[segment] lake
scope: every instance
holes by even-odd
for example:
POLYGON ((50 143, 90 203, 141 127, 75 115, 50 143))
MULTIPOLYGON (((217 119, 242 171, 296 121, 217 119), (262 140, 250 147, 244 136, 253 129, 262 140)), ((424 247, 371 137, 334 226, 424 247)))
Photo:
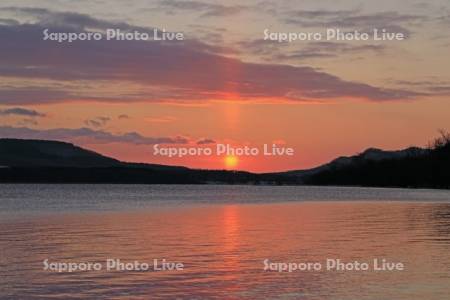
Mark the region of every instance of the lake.
POLYGON ((329 187, 181 185, 0 185, 0 299, 352 299, 448 299, 450 292, 450 191, 376 188, 329 187))

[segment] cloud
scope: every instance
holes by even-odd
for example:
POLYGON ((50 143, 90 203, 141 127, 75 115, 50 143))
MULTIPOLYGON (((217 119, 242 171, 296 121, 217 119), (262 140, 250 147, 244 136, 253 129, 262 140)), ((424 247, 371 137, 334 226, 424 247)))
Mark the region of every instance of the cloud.
MULTIPOLYGON (((89 29, 98 29, 105 30, 109 28, 120 28, 131 31, 135 30, 149 32, 154 28, 149 28, 131 25, 124 22, 117 22, 98 19, 85 14, 70 12, 58 12, 49 10, 44 8, 28 7, 2 7, 2 11, 15 13, 16 15, 23 16, 31 16, 35 18, 37 23, 46 26, 62 27, 69 29, 81 31, 89 29)), ((16 20, 9 20, 9 24, 15 21, 17 26, 18 22, 16 20)))
POLYGON ((201 139, 197 141, 197 145, 215 144, 216 144, 216 141, 208 138, 205 138, 201 139))
POLYGON ((47 115, 46 114, 38 112, 39 111, 34 110, 16 107, 14 108, 12 108, 0 110, 0 116, 14 115, 32 117, 44 117, 47 115))
POLYGON ((77 141, 81 143, 103 144, 112 143, 126 143, 138 145, 169 144, 185 144, 189 143, 189 139, 182 137, 147 137, 135 132, 131 132, 120 134, 115 134, 101 130, 93 130, 89 128, 78 128, 74 129, 64 128, 49 129, 45 130, 32 129, 25 127, 20 127, 0 126, 0 137, 5 138, 41 139, 51 140, 72 141, 77 141))
POLYGON ((96 117, 92 119, 88 119, 84 121, 84 124, 89 127, 95 127, 93 128, 103 127, 108 122, 111 120, 109 117, 105 117, 99 116, 101 117, 96 117))
MULTIPOLYGON (((62 100, 74 98, 70 91, 57 89, 50 87, 36 87, 22 86, 24 87, 8 88, 0 88, 0 104, 6 104, 10 105, 19 104, 33 104, 44 103, 57 102, 62 100)), ((5 69, 0 66, 0 74, 5 75, 9 73, 5 69)), ((18 77, 27 77, 27 75, 23 76, 20 75, 20 67, 16 69, 18 77)), ((0 48, 2 47, 0 44, 0 48)))
POLYGON ((32 119, 24 119, 20 121, 17 124, 20 126, 34 126, 38 125, 38 122, 36 120, 32 119))
POLYGON ((247 9, 247 6, 238 5, 230 6, 226 6, 221 4, 213 3, 208 3, 199 1, 191 0, 163 0, 159 2, 159 8, 168 14, 174 14, 178 12, 186 11, 190 11, 199 12, 201 15, 201 17, 220 17, 234 15, 243 11, 247 9))
MULTIPOLYGON (((232 94, 234 99, 243 100, 299 101, 335 99, 336 98, 353 98, 382 101, 414 98, 419 95, 407 90, 387 89, 357 82, 344 80, 334 75, 305 66, 296 66, 273 64, 250 63, 213 53, 215 47, 206 47, 199 41, 170 42, 146 41, 81 41, 70 43, 60 43, 42 40, 43 23, 29 24, 14 26, 0 25, 0 36, 9 43, 0 43, 0 73, 4 77, 25 78, 37 80, 48 79, 64 83, 80 81, 86 81, 93 85, 109 83, 109 90, 115 91, 118 84, 126 85, 131 83, 142 87, 124 94, 116 95, 96 93, 94 87, 89 95, 83 94, 83 89, 73 90, 66 90, 62 87, 5 88, 0 90, 0 104, 25 103, 39 103, 80 100, 120 102, 138 101, 161 102, 206 101, 212 99, 229 99, 232 94), (32 44, 33 52, 29 51, 32 44)), ((90 17, 83 18, 78 17, 70 19, 72 23, 83 21, 82 26, 93 21, 90 17)), ((65 27, 51 26, 53 32, 64 32, 65 27)), ((58 18, 58 14, 53 12, 52 17, 60 21, 68 21, 65 17, 58 18)))
POLYGON ((394 80, 395 83, 400 86, 405 86, 411 89, 424 94, 437 95, 441 95, 446 96, 450 95, 450 81, 443 81, 433 77, 431 79, 425 80, 412 81, 404 80, 394 80))
POLYGON ((268 41, 261 39, 257 40, 245 41, 239 42, 240 47, 257 55, 262 56, 271 61, 302 60, 316 58, 333 58, 340 57, 347 54, 353 55, 357 53, 365 53, 370 52, 378 54, 382 54, 386 49, 385 45, 379 44, 351 44, 343 42, 332 42, 328 41, 310 42, 301 49, 292 51, 287 49, 287 43, 281 43, 274 41, 268 41))
POLYGON ((445 25, 450 25, 450 12, 449 14, 443 15, 436 18, 437 21, 444 24, 445 25))
POLYGON ((377 54, 381 54, 385 49, 385 45, 374 45, 370 44, 360 45, 352 45, 345 43, 323 42, 315 42, 317 43, 312 43, 301 50, 293 52, 289 52, 285 54, 281 53, 272 57, 276 60, 293 60, 291 59, 300 60, 314 58, 331 58, 340 57, 343 55, 349 54, 353 55, 357 53, 368 52, 372 52, 377 54))
POLYGON ((389 31, 404 33, 407 37, 411 35, 411 31, 403 26, 406 25, 416 25, 428 19, 426 17, 421 15, 403 14, 393 11, 388 11, 369 14, 362 13, 358 10, 299 10, 297 11, 291 11, 286 13, 282 21, 285 23, 299 25, 303 27, 334 28, 349 28, 364 31, 372 30, 374 27, 379 29, 383 28, 389 31))
POLYGON ((17 20, 11 19, 0 18, 0 24, 9 25, 18 25, 20 24, 17 20))
MULTIPOLYGON (((222 27, 218 27, 207 25, 192 24, 188 26, 190 30, 189 36, 194 35, 199 40, 207 42, 213 44, 218 45, 222 44, 226 44, 224 35, 228 30, 222 27)), ((230 47, 223 47, 223 53, 236 53, 236 50, 230 47)))
POLYGON ((237 44, 241 50, 241 51, 246 52, 250 52, 256 55, 266 57, 270 57, 276 53, 280 53, 284 48, 288 48, 289 44, 287 43, 281 43, 277 41, 273 40, 266 40, 262 39, 246 39, 238 42, 237 44))

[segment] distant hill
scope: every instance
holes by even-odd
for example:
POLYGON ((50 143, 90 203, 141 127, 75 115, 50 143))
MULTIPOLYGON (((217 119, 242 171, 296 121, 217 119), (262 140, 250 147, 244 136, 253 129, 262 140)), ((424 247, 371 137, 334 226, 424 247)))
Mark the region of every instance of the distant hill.
POLYGON ((358 155, 347 157, 341 157, 329 163, 313 169, 308 170, 292 171, 279 174, 289 177, 293 176, 297 178, 299 184, 316 185, 359 186, 388 187, 441 188, 450 189, 450 136, 445 135, 440 138, 436 139, 433 146, 428 149, 413 147, 399 151, 385 151, 378 149, 371 148, 358 155))
POLYGON ((0 139, 0 182, 67 183, 131 183, 162 184, 196 184, 215 183, 238 184, 277 184, 290 183, 286 179, 276 175, 262 175, 239 171, 211 170, 196 170, 183 167, 152 164, 122 162, 76 146, 67 142, 36 140, 12 139, 0 139))
POLYGON ((385 160, 395 159, 393 160, 402 159, 411 156, 425 155, 428 150, 416 147, 411 147, 403 150, 387 151, 375 148, 370 148, 359 154, 352 156, 342 156, 335 159, 328 163, 311 169, 303 170, 298 170, 283 172, 277 174, 288 176, 294 176, 301 182, 305 183, 312 176, 321 173, 333 170, 336 170, 348 167, 356 166, 370 161, 377 162, 385 160))
POLYGON ((9 139, 0 139, 0 166, 5 167, 71 167, 82 168, 105 167, 123 167, 146 168, 166 170, 169 169, 188 169, 184 167, 168 166, 155 164, 129 163, 123 162, 97 153, 93 151, 87 150, 67 142, 43 140, 9 139))
POLYGON ((0 139, 0 166, 19 167, 77 167, 84 168, 95 167, 118 166, 122 162, 79 147, 69 143, 57 141, 31 140, 10 139, 0 139))

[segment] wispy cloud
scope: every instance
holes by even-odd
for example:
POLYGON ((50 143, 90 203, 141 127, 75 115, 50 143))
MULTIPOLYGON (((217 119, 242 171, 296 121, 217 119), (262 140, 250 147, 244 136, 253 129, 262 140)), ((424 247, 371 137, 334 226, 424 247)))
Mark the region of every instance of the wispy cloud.
POLYGON ((97 117, 90 119, 85 120, 84 123, 86 126, 91 127, 97 128, 102 127, 108 122, 112 119, 111 118, 102 116, 98 117, 97 117))
POLYGON ((202 138, 204 139, 201 139, 197 141, 197 145, 203 145, 212 144, 216 144, 216 141, 212 139, 206 138, 202 138))
POLYGON ((0 110, 0 116, 4 116, 13 115, 31 117, 44 117, 47 115, 46 114, 38 112, 39 111, 34 110, 17 107, 13 107, 15 108, 4 109, 0 110))
POLYGON ((405 27, 405 25, 417 25, 429 19, 423 15, 405 14, 393 11, 389 11, 373 13, 364 13, 357 9, 354 10, 299 10, 286 12, 282 20, 285 23, 299 25, 303 27, 334 28, 342 28, 353 29, 363 31, 369 30, 375 28, 382 28, 397 32, 401 32, 408 36, 411 34, 411 30, 405 27))
POLYGON ((220 17, 234 15, 243 11, 247 9, 247 6, 239 5, 228 6, 226 5, 215 3, 209 3, 200 1, 190 0, 163 0, 158 2, 159 6, 158 7, 168 14, 182 13, 184 11, 198 12, 201 17, 220 17))
MULTIPOLYGON (((23 103, 38 103, 80 100, 121 102, 138 101, 160 102, 169 101, 201 101, 227 98, 232 91, 234 98, 241 100, 258 100, 271 99, 271 101, 286 100, 296 101, 321 100, 340 98, 354 98, 381 101, 415 98, 418 94, 406 90, 382 88, 359 82, 349 81, 311 67, 273 64, 250 63, 216 54, 199 41, 190 41, 167 43, 152 41, 145 42, 139 41, 83 41, 55 46, 54 42, 42 40, 42 32, 44 25, 40 23, 20 25, 0 25, 0 36, 9 43, 0 43, 0 74, 5 77, 26 78, 37 80, 48 79, 64 83, 85 80, 92 84, 109 83, 112 91, 118 83, 139 85, 142 87, 127 94, 114 96, 96 93, 95 89, 88 95, 73 90, 55 89, 48 87, 30 89, 26 87, 0 89, 0 104, 23 103), (33 52, 27 51, 32 44, 33 52)), ((68 16, 53 12, 48 18, 53 18, 52 24, 65 23, 50 28, 57 33, 63 30, 68 16)), ((90 22, 101 25, 103 21, 78 15, 70 20, 70 26, 79 21, 81 27, 90 22)))
POLYGON ((17 123, 20 126, 34 126, 38 125, 38 122, 34 119, 23 119, 17 123))
POLYGON ((95 130, 88 128, 77 128, 73 129, 69 128, 43 129, 33 129, 25 127, 20 127, 0 126, 0 137, 7 138, 41 139, 52 140, 73 141, 77 141, 81 143, 105 144, 110 143, 126 143, 138 145, 167 144, 187 144, 190 140, 187 138, 179 136, 175 137, 148 137, 135 132, 130 132, 119 134, 115 134, 101 130, 95 130))
POLYGON ((416 90, 419 92, 437 95, 442 95, 446 96, 450 95, 450 81, 443 81, 436 78, 430 78, 432 79, 424 80, 409 81, 407 80, 393 80, 399 86, 404 86, 410 88, 408 89, 416 90))
MULTIPOLYGON (((117 21, 117 22, 99 19, 89 16, 91 15, 74 12, 57 12, 45 8, 31 7, 1 7, 2 11, 7 12, 11 12, 19 16, 30 16, 34 18, 35 22, 46 26, 63 27, 67 29, 78 30, 78 31, 90 29, 99 29, 104 30, 110 28, 121 28, 125 30, 136 30, 148 32, 154 28, 149 28, 131 25, 127 23, 117 21)), ((20 24, 15 20, 11 20, 16 22, 14 25, 20 24)), ((9 25, 13 24, 10 20, 9 25)))
POLYGON ((288 44, 274 41, 268 41, 261 39, 257 40, 243 41, 239 43, 239 46, 247 51, 250 51, 256 55, 261 56, 271 61, 285 61, 294 60, 296 61, 317 58, 333 58, 340 57, 347 54, 352 55, 371 52, 377 54, 382 54, 386 50, 386 46, 381 44, 351 44, 343 42, 320 41, 316 42, 309 42, 300 49, 293 50, 287 49, 288 44))

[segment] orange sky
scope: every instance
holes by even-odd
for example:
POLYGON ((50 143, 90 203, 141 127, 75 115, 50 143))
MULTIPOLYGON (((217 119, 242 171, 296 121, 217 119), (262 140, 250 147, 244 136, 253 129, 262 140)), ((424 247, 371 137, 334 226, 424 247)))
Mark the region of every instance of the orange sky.
MULTIPOLYGON (((294 148, 295 156, 246 156, 238 157, 238 162, 233 168, 260 172, 307 168, 316 166, 342 155, 352 155, 362 151, 369 147, 378 147, 384 149, 399 149, 414 145, 425 146, 430 139, 437 134, 437 129, 450 127, 448 115, 450 103, 444 99, 422 100, 423 101, 387 103, 370 103, 361 101, 327 104, 291 104, 281 105, 273 104, 211 103, 205 106, 180 106, 138 103, 131 105, 120 104, 116 105, 78 102, 67 104, 32 106, 33 109, 46 112, 48 116, 40 122, 39 127, 46 128, 57 128, 61 127, 76 128, 87 119, 93 119, 98 115, 114 116, 106 124, 102 130, 120 133, 135 131, 145 136, 185 136, 193 141, 208 137, 219 143, 223 143, 238 147, 246 145, 257 148, 262 152, 263 144, 284 143, 281 146, 294 148), (128 119, 117 119, 120 114, 129 115, 128 119)), ((85 147, 122 160, 186 166, 198 168, 220 169, 226 167, 223 156, 187 156, 182 158, 154 156, 152 145, 139 145, 119 142, 101 143, 84 138, 74 138, 72 141, 85 147)), ((193 142, 186 145, 160 145, 164 147, 200 147, 193 142)), ((215 149, 215 144, 199 146, 215 149)), ((17 117, 8 117, 11 121, 17 117)))

